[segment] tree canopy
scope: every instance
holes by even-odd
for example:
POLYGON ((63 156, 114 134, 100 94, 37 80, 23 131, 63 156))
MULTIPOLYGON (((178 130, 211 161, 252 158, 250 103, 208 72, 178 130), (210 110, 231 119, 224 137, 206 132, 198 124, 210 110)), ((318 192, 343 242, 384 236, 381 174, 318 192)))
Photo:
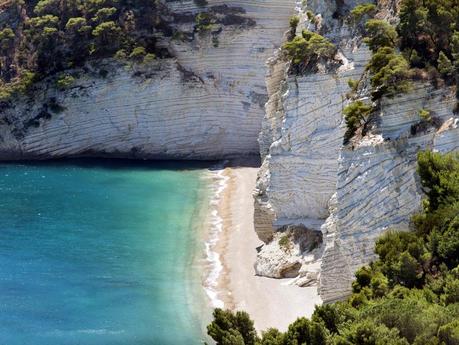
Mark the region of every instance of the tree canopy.
POLYGON ((26 76, 32 72, 35 80, 72 68, 84 65, 88 60, 111 57, 120 49, 127 51, 129 56, 132 50, 140 46, 149 54, 162 55, 161 51, 156 45, 156 34, 165 30, 165 25, 161 20, 157 1, 151 0, 47 0, 31 1, 13 0, 6 9, 9 20, 0 32, 0 48, 2 55, 0 62, 0 85, 2 89, 2 98, 7 98, 8 94, 24 89, 25 79, 31 79, 26 76))

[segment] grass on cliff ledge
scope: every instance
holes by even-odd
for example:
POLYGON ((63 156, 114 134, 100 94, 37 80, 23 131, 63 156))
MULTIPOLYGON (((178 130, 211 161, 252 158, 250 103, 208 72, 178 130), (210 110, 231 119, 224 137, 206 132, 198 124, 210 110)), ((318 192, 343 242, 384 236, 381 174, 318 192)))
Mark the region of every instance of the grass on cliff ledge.
POLYGON ((459 345, 459 154, 442 154, 425 151, 418 154, 418 172, 425 197, 422 204, 422 210, 412 218, 413 228, 411 232, 388 231, 376 243, 375 250, 379 259, 357 270, 352 288, 353 294, 345 301, 316 307, 311 319, 300 318, 290 325, 286 333, 273 329, 268 329, 260 335, 256 333, 250 316, 244 312, 233 312, 215 309, 213 322, 208 326, 208 334, 220 345, 400 345, 459 345))

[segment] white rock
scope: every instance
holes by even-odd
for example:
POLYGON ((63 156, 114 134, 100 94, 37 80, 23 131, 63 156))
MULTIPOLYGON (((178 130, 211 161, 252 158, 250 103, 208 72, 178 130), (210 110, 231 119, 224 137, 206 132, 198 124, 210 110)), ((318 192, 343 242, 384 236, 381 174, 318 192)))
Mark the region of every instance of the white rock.
MULTIPOLYGON (((220 159, 226 157, 254 154, 259 152, 257 137, 260 130, 267 94, 264 79, 266 72, 265 61, 281 43, 295 6, 295 0, 256 0, 234 1, 208 0, 209 6, 227 5, 244 9, 243 16, 253 19, 256 23, 255 27, 242 28, 235 25, 224 27, 218 37, 219 45, 215 47, 210 35, 196 36, 196 40, 190 43, 175 41, 167 38, 159 42, 174 52, 175 59, 163 60, 152 65, 150 71, 140 77, 133 77, 133 71, 116 68, 117 73, 106 78, 86 76, 76 81, 77 87, 63 94, 44 89, 35 97, 34 102, 17 102, 15 109, 4 114, 13 125, 0 124, 0 159, 23 158, 48 158, 84 155, 154 158, 220 159), (55 97, 64 109, 60 114, 53 114, 51 120, 41 119, 38 127, 24 125, 36 116, 51 97, 55 97)), ((193 0, 164 2, 173 12, 182 13, 189 11, 195 13, 198 9, 193 0)), ((107 70, 112 71, 115 67, 109 63, 107 70)))

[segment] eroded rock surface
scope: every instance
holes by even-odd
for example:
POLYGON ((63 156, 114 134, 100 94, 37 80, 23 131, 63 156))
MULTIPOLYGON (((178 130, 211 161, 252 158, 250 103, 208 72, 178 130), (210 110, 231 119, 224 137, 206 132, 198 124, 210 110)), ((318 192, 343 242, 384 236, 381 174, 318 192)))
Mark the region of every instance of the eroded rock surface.
MULTIPOLYGON (((457 124, 458 118, 453 111, 456 101, 453 91, 447 88, 436 89, 428 83, 416 83, 409 93, 381 101, 378 112, 374 114, 368 131, 348 144, 343 146, 344 123, 342 110, 348 103, 346 95, 350 90, 347 84, 347 79, 361 79, 365 82, 365 69, 370 53, 349 30, 343 22, 333 21, 333 13, 337 10, 333 2, 309 2, 313 11, 328 28, 325 35, 339 47, 342 64, 337 71, 327 72, 320 68, 318 72, 301 76, 288 75, 288 64, 277 54, 267 62, 270 68, 267 80, 269 99, 259 139, 263 161, 255 193, 255 227, 260 239, 266 243, 259 253, 256 266, 259 274, 279 278, 280 267, 299 262, 305 267, 303 262, 304 252, 287 253, 283 258, 278 243, 280 234, 287 226, 300 226, 310 230, 320 230, 323 235, 323 256, 314 260, 319 264, 315 277, 322 298, 326 303, 349 295, 354 273, 358 268, 374 259, 374 241, 387 229, 408 230, 411 215, 419 209, 422 196, 416 171, 416 157, 419 150, 428 148, 445 152, 459 149, 457 124), (425 121, 419 116, 421 109, 429 110, 433 120, 425 121)), ((308 270, 295 267, 296 283, 302 285, 308 270)), ((396 12, 391 3, 387 3, 388 7, 382 9, 380 15, 390 17, 396 12)), ((345 1, 345 8, 356 4, 345 1)), ((310 25, 302 15, 305 26, 310 25)))
POLYGON ((170 51, 173 58, 160 59, 146 66, 123 67, 112 61, 101 62, 93 73, 83 73, 72 88, 64 92, 58 92, 52 83, 42 83, 32 99, 21 99, 16 101, 13 109, 2 110, 0 117, 0 159, 37 158, 50 158, 85 155, 118 157, 180 159, 218 159, 240 155, 259 154, 258 138, 267 95, 264 79, 266 72, 265 61, 281 43, 284 32, 288 29, 288 20, 294 11, 295 1, 269 0, 229 1, 209 0, 206 5, 198 1, 187 0, 182 1, 163 1, 168 9, 172 27, 182 33, 181 37, 159 37, 159 45, 170 51), (208 32, 195 32, 195 14, 201 11, 211 11, 217 18, 217 24, 208 32))

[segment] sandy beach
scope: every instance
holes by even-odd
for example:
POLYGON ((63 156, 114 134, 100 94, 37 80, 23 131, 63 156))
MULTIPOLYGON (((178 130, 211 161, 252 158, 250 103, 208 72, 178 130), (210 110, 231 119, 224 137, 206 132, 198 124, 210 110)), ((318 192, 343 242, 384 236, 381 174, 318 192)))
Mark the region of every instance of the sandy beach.
POLYGON ((246 310, 255 322, 255 326, 259 332, 273 326, 284 331, 298 316, 311 316, 315 305, 321 303, 316 287, 302 288, 296 286, 288 285, 290 279, 273 279, 256 276, 253 267, 256 257, 256 247, 264 244, 258 239, 253 226, 253 213, 254 209, 252 195, 255 185, 258 168, 248 167, 229 167, 220 172, 221 178, 225 185, 222 189, 219 199, 218 211, 221 222, 219 237, 214 247, 221 263, 216 288, 218 299, 224 303, 224 307, 234 310, 246 310))

